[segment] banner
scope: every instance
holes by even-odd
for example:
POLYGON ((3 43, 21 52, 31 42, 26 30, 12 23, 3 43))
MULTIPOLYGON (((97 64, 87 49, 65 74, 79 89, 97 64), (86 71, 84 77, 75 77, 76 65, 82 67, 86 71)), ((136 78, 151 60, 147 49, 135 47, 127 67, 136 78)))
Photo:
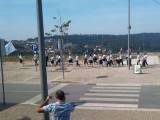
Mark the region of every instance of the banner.
POLYGON ((10 42, 5 45, 5 49, 6 55, 8 55, 16 50, 13 44, 11 43, 13 42, 10 42))

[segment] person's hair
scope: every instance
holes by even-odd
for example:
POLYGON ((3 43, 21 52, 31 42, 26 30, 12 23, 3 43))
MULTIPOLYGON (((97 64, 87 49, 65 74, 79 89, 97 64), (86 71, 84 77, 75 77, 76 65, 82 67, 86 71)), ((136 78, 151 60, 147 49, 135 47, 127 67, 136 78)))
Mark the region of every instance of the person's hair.
POLYGON ((61 90, 57 90, 59 91, 56 91, 55 97, 60 100, 65 101, 65 93, 61 90))

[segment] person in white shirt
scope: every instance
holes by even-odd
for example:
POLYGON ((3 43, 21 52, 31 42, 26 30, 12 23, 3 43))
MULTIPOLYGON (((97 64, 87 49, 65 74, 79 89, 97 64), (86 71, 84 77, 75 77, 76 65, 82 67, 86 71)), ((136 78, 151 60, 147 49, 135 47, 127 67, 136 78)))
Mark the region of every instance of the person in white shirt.
POLYGON ((60 65, 61 59, 60 55, 57 55, 56 58, 56 65, 60 64, 58 65, 60 65))
POLYGON ((145 51, 143 58, 142 66, 144 67, 149 64, 147 62, 147 57, 148 57, 145 51))
POLYGON ((84 56, 84 65, 86 65, 87 64, 88 66, 87 55, 86 53, 84 56))
POLYGON ((93 68, 93 59, 92 55, 90 55, 89 60, 90 66, 91 64, 93 68))
POLYGON ((23 65, 23 57, 21 53, 19 55, 19 61, 21 65, 22 67, 23 65))
POLYGON ((110 56, 111 55, 107 54, 107 67, 110 66, 111 68, 110 56))
POLYGON ((146 60, 146 63, 144 64, 148 65, 147 61, 147 57, 148 57, 147 53, 145 51, 145 56, 144 56, 146 60))
POLYGON ((120 64, 120 62, 119 55, 118 53, 116 60, 118 67, 120 64))
POLYGON ((51 66, 55 65, 54 64, 54 57, 52 53, 50 57, 51 66))
POLYGON ((96 62, 98 64, 97 60, 97 56, 94 52, 93 58, 94 66, 96 62))
POLYGON ((72 54, 69 54, 68 61, 68 66, 71 65, 73 65, 73 59, 71 55, 72 54))
POLYGON ((33 59, 35 63, 35 66, 38 65, 38 54, 36 53, 34 53, 33 59))
POLYGON ((99 55, 99 60, 98 58, 99 63, 99 67, 101 64, 103 67, 103 60, 101 55, 99 55))
POLYGON ((105 53, 102 57, 103 62, 107 67, 107 59, 105 53))
POLYGON ((76 66, 80 66, 79 62, 79 58, 77 54, 76 56, 76 66))
POLYGON ((140 55, 138 51, 137 53, 137 65, 141 64, 140 63, 140 55))
POLYGON ((119 65, 121 62, 123 66, 123 60, 122 55, 123 54, 119 53, 119 65))
POLYGON ((110 58, 110 64, 114 65, 113 64, 113 56, 111 52, 110 53, 109 58, 110 56, 109 60, 110 58))

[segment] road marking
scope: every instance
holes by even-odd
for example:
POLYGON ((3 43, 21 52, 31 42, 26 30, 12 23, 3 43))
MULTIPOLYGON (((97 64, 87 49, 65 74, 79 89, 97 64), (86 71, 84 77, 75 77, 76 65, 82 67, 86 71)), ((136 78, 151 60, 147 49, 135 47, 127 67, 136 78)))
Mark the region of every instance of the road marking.
POLYGON ((101 92, 99 93, 104 92, 112 92, 125 93, 140 93, 140 91, 138 90, 89 90, 89 92, 101 92))
POLYGON ((102 108, 104 107, 115 108, 138 108, 138 105, 136 104, 113 104, 103 103, 105 104, 101 103, 85 103, 82 105, 76 106, 76 108, 87 107, 97 107, 95 108, 99 107, 103 107, 102 108))
POLYGON ((141 87, 143 85, 139 84, 103 84, 99 83, 95 85, 100 86, 119 86, 126 87, 124 86, 131 87, 141 87))
MULTIPOLYGON (((41 100, 41 94, 38 94, 38 95, 28 100, 21 104, 34 104, 41 100)), ((58 85, 48 90, 48 94, 50 94, 57 91, 57 90, 61 89, 69 84, 61 84, 59 85, 58 85)))
POLYGON ((99 101, 110 102, 108 101, 117 102, 138 102, 139 100, 138 99, 134 99, 122 98, 90 98, 86 97, 82 97, 78 100, 89 101, 97 101, 101 102, 99 101))
POLYGON ((92 87, 95 89, 120 89, 133 90, 140 90, 142 88, 140 87, 123 87, 125 86, 121 87, 123 86, 119 87, 114 87, 104 86, 106 87, 102 86, 104 87, 101 86, 99 87, 92 87))
POLYGON ((117 94, 109 93, 111 94, 99 93, 85 93, 85 96, 97 96, 101 97, 99 96, 104 97, 108 97, 106 96, 112 97, 114 96, 117 97, 115 96, 120 97, 139 97, 139 94, 117 94))
MULTIPOLYGON (((42 92, 40 91, 9 91, 5 90, 5 92, 16 93, 27 93, 32 92, 33 94, 33 92, 37 93, 38 92, 42 92)), ((0 92, 2 92, 1 90, 0 92)))

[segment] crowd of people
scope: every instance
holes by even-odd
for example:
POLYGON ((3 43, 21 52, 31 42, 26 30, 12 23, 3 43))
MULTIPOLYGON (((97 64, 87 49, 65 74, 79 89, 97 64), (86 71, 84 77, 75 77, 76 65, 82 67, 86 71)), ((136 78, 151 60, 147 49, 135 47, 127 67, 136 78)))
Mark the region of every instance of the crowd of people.
MULTIPOLYGON (((64 63, 67 63, 68 66, 73 66, 75 61, 75 65, 78 67, 82 65, 87 65, 92 66, 96 65, 110 67, 113 65, 121 66, 122 65, 123 67, 124 63, 124 61, 125 59, 128 66, 128 63, 131 67, 132 63, 132 56, 130 52, 128 55, 128 51, 126 54, 127 55, 125 55, 120 52, 116 55, 114 55, 113 57, 112 52, 111 52, 107 54, 98 54, 98 55, 95 53, 91 54, 87 55, 89 54, 84 54, 84 56, 80 56, 80 59, 78 55, 73 56, 70 52, 69 55, 64 63), (78 62, 81 61, 80 63, 78 62)), ((144 67, 149 64, 147 62, 147 56, 148 58, 146 51, 143 56, 142 54, 140 55, 138 51, 137 56, 137 65, 141 64, 142 67, 144 67)), ((61 61, 61 57, 58 53, 54 58, 54 56, 52 53, 50 56, 50 62, 51 66, 55 66, 60 65, 62 60, 61 61)))
MULTIPOLYGON (((95 53, 91 54, 86 54, 85 52, 84 56, 80 56, 80 57, 77 55, 73 56, 70 52, 66 60, 63 59, 65 65, 67 63, 68 66, 73 66, 75 61, 75 65, 78 67, 80 67, 82 65, 87 65, 92 66, 96 65, 110 67, 113 65, 118 65, 116 66, 124 65, 124 61, 125 59, 128 66, 128 63, 131 67, 132 65, 132 54, 127 52, 126 51, 126 56, 124 53, 123 55, 121 51, 118 54, 114 55, 110 52, 106 54, 97 54, 95 53), (81 61, 80 63, 78 62, 81 61)), ((46 65, 47 67, 49 62, 50 62, 50 66, 56 66, 61 65, 62 61, 61 56, 60 54, 55 55, 53 54, 49 54, 49 53, 46 49, 45 53, 45 57, 46 65)), ((140 66, 144 67, 148 65, 147 61, 147 57, 148 57, 146 52, 143 54, 139 54, 141 53, 137 52, 137 65, 142 65, 140 66)), ((33 56, 33 60, 35 64, 35 66, 38 65, 39 57, 37 51, 33 56)), ((23 65, 23 58, 22 54, 19 54, 19 60, 21 65, 23 65)))

